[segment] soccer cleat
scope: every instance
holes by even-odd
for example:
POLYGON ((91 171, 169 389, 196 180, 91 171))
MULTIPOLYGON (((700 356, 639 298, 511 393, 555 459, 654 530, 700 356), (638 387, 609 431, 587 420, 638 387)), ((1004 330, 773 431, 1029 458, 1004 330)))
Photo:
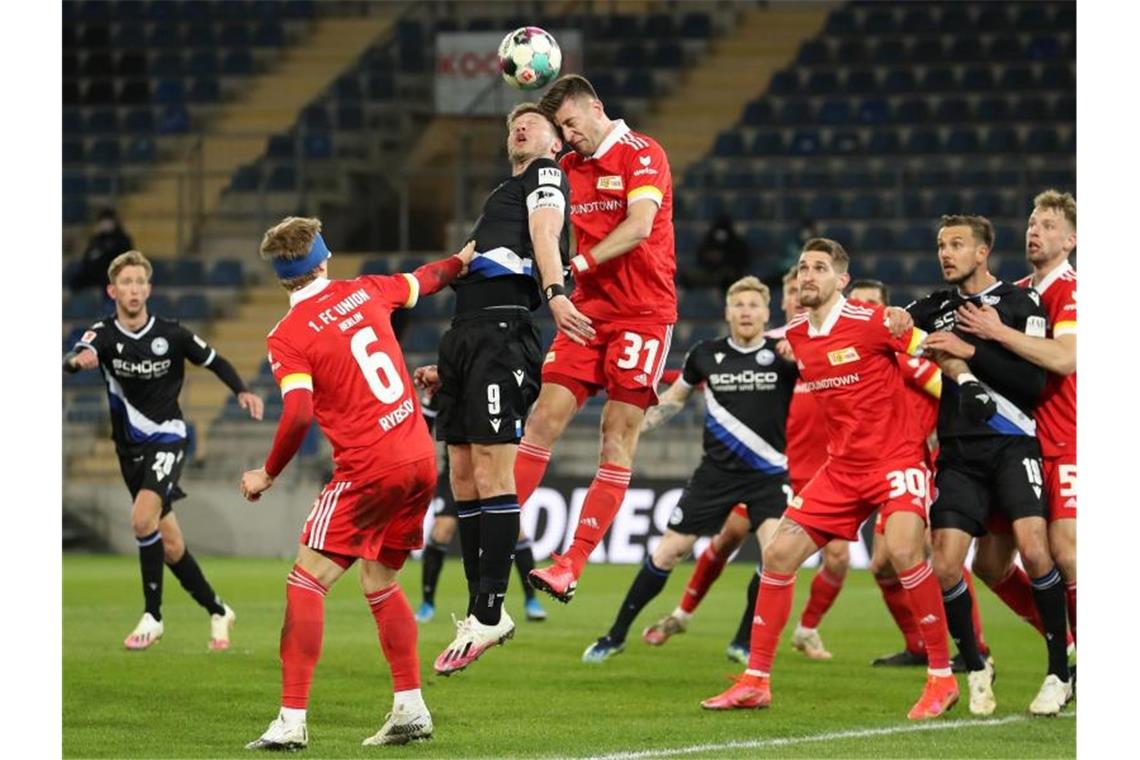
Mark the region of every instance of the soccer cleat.
POLYGON ((389 745, 400 745, 415 741, 431 739, 433 734, 433 724, 431 716, 425 707, 418 711, 409 708, 403 709, 395 709, 386 715, 384 724, 376 734, 363 740, 362 746, 389 745))
POLYGON ((515 624, 506 611, 502 609, 499 623, 491 626, 480 623, 473 614, 456 621, 457 634, 455 638, 435 660, 434 669, 438 675, 447 676, 464 669, 480 657, 491 646, 503 644, 515 634, 515 624))
POLYGON ((155 619, 148 611, 141 618, 135 628, 124 641, 124 645, 128 650, 139 651, 149 648, 163 636, 164 627, 162 622, 155 619))
POLYGON ((624 651, 624 642, 613 642, 608 635, 599 638, 595 643, 587 647, 582 656, 582 662, 594 664, 603 662, 611 657, 624 651))
POLYGON ((925 653, 915 653, 905 649, 894 654, 881 656, 873 660, 871 664, 875 667, 898 667, 925 666, 929 663, 925 653))
POLYGON ((987 658, 984 669, 967 673, 967 680, 969 691, 969 712, 974 715, 987 716, 992 715, 996 708, 996 701, 993 691, 993 684, 996 679, 995 670, 991 659, 987 658))
POLYGON ((307 747, 308 741, 306 722, 287 723, 280 715, 272 721, 267 729, 260 738, 245 745, 247 750, 295 751, 307 747))
POLYGON ((948 711, 957 703, 959 696, 959 688, 955 676, 937 676, 928 674, 922 694, 919 699, 907 714, 909 720, 926 720, 936 718, 948 711))
POLYGON ((701 702, 701 707, 709 710, 754 709, 767 708, 771 703, 771 695, 769 678, 744 674, 734 678, 733 686, 721 693, 701 702))
POLYGON ((532 597, 525 602, 525 611, 527 620, 533 622, 539 622, 547 620, 547 613, 536 598, 532 597))
POLYGON ((726 655, 730 661, 736 662, 747 667, 749 656, 749 646, 736 642, 732 642, 726 649, 726 655))
POLYGON ((1056 716, 1072 697, 1072 686, 1071 681, 1067 682, 1061 680, 1057 675, 1049 674, 1045 679, 1038 693, 1029 706, 1029 712, 1035 716, 1056 716))
POLYGON ((435 609, 433 604, 424 601, 417 610, 414 616, 417 623, 429 623, 434 617, 435 609))
MULTIPOLYGON (((951 659, 951 668, 953 673, 965 673, 969 672, 961 652, 957 652, 951 659)), ((984 660, 992 664, 992 656, 988 648, 979 652, 984 660)))
POLYGON ((236 613, 228 605, 222 604, 225 611, 223 615, 214 614, 210 616, 211 637, 207 648, 213 651, 224 651, 230 647, 230 633, 236 621, 236 613))
POLYGON ((671 613, 643 630, 642 637, 647 644, 654 646, 661 646, 673 635, 686 633, 688 621, 671 613))
POLYGON ((826 660, 832 658, 832 654, 825 649, 817 629, 809 629, 797 624, 792 639, 793 647, 802 652, 810 659, 826 660))
POLYGON ((567 603, 573 598, 577 585, 577 580, 569 563, 562 555, 552 554, 553 564, 545 568, 531 570, 528 576, 533 587, 546 592, 562 603, 567 603))

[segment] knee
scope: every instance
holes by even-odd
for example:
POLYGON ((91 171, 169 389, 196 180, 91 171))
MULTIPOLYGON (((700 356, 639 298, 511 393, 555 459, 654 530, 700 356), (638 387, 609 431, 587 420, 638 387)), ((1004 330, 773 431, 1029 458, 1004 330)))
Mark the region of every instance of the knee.
POLYGON ((1025 569, 1031 578, 1038 578, 1048 573, 1054 566, 1053 558, 1048 549, 1043 543, 1032 543, 1019 550, 1025 569))
POLYGON ((654 566, 661 570, 672 571, 679 562, 683 554, 672 547, 667 547, 663 545, 658 545, 651 558, 654 566))
POLYGON ((842 547, 836 548, 829 547, 824 551, 823 560, 824 568, 832 575, 839 578, 845 578, 850 564, 850 554, 845 542, 842 547))
POLYGON ((877 551, 872 554, 868 569, 876 579, 887 579, 895 576, 894 568, 888 560, 886 553, 882 551, 877 551))
POLYGON ((933 560, 933 570, 941 588, 948 589, 956 585, 962 578, 962 568, 961 563, 954 560, 954 559, 936 551, 933 560))
POLYGON ((454 535, 456 528, 456 523, 455 519, 444 517, 436 519, 433 525, 430 538, 432 542, 444 546, 450 544, 454 535))
POLYGON ((763 556, 764 567, 778 573, 785 574, 790 574, 795 572, 798 568, 797 558, 793 556, 793 553, 783 546, 781 546, 779 541, 773 541, 763 556))
POLYGON ((992 587, 999 583, 1008 570, 1011 561, 1001 561, 995 557, 980 552, 975 555, 971 568, 972 573, 988 587, 992 587))
POLYGON ((566 422, 561 416, 548 406, 541 404, 536 404, 531 411, 527 419, 524 432, 525 438, 532 444, 546 448, 551 448, 559 437, 566 422))
POLYGON ((159 527, 159 520, 158 516, 142 515, 132 515, 132 528, 136 537, 141 538, 153 534, 159 527))
POLYGON ((185 547, 184 543, 180 537, 171 537, 164 535, 163 540, 164 556, 166 564, 173 564, 181 560, 185 552, 185 547))
POLYGON ((1076 579, 1076 554, 1075 547, 1068 545, 1055 545, 1051 547, 1052 557, 1066 581, 1072 581, 1076 579))

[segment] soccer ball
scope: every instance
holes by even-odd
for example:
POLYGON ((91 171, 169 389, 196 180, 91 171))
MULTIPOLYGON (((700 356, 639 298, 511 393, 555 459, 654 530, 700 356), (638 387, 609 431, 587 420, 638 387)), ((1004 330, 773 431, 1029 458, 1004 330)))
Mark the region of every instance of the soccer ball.
POLYGON ((553 36, 541 28, 529 26, 519 28, 505 36, 498 50, 500 70, 505 81, 516 89, 533 90, 545 86, 559 74, 562 60, 561 50, 553 36))

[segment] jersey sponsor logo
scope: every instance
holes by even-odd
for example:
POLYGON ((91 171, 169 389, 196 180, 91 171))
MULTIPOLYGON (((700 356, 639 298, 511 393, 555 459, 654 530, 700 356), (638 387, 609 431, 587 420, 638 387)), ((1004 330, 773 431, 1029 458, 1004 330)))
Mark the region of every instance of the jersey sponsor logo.
POLYGON ((92 330, 86 330, 81 337, 80 342, 85 343, 89 343, 94 340, 97 336, 96 332, 92 330))
POLYGON ((638 169, 633 172, 633 176, 636 177, 648 175, 655 175, 659 173, 656 169, 649 167, 644 168, 638 169))
POLYGON ((713 373, 709 375, 709 380, 717 390, 722 390, 722 386, 731 386, 742 385, 747 386, 776 384, 780 376, 775 372, 767 372, 747 369, 737 373, 728 372, 720 373, 713 373))
POLYGON ((638 159, 642 166, 646 167, 650 166, 652 160, 651 156, 647 155, 643 155, 638 157, 638 159))
POLYGON ((769 366, 773 364, 775 360, 775 353, 768 349, 760 349, 756 354, 756 362, 762 366, 769 366))
POLYGON ((520 388, 525 378, 525 373, 522 369, 517 369, 512 372, 517 384, 520 388))
POLYGON ((111 363, 115 374, 122 377, 135 377, 141 379, 151 379, 164 376, 170 369, 172 363, 171 359, 159 360, 144 359, 140 361, 136 361, 128 359, 114 358, 111 363))
POLYGON ((158 356, 162 356, 166 354, 169 348, 168 341, 162 337, 156 337, 151 344, 151 351, 158 356))
POLYGON ((558 186, 561 184, 562 176, 561 170, 556 168, 539 168, 538 173, 538 184, 543 185, 551 185, 558 186))
POLYGON ((612 175, 608 176, 602 176, 598 178, 596 188, 600 190, 619 190, 623 189, 623 184, 622 177, 617 175, 612 175))
POLYGON ((859 383, 861 379, 859 373, 852 373, 846 375, 831 377, 803 383, 809 392, 834 388, 839 388, 859 383))
POLYGON ((527 206, 529 211, 533 212, 539 209, 550 208, 561 211, 565 206, 565 198, 560 190, 557 191, 543 188, 540 188, 533 191, 527 198, 527 206))
POLYGON ((622 209, 624 205, 624 201, 620 199, 608 199, 604 200, 571 205, 571 213, 577 215, 594 213, 600 211, 614 211, 622 209))
POLYGON ((1046 337, 1046 321, 1044 317, 1034 315, 1027 318, 1025 330, 1025 334, 1034 337, 1038 337, 1042 338, 1046 337))
POLYGON ((714 352, 714 358, 717 364, 721 364, 726 355, 722 352, 714 352))
POLYGON ((860 356, 854 347, 847 347, 839 350, 828 352, 827 357, 830 365, 836 366, 857 361, 860 359, 860 356))
POLYGON ((378 424, 386 433, 413 415, 414 411, 414 403, 411 397, 405 399, 402 403, 390 412, 379 419, 378 424))

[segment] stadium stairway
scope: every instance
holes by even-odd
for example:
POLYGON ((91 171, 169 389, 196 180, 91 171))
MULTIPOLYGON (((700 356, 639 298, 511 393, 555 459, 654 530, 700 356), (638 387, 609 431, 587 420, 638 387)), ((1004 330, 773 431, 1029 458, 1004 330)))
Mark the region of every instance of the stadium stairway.
POLYGON ((742 7, 738 22, 730 33, 715 40, 710 51, 697 66, 686 74, 680 87, 669 97, 658 102, 648 122, 635 127, 652 136, 667 149, 675 184, 688 166, 702 157, 709 150, 710 138, 737 121, 744 104, 767 89, 773 74, 793 60, 801 44, 821 31, 831 9, 827 4, 780 5, 772 7, 742 7))
MULTIPOLYGON (((203 186, 203 214, 208 215, 217 205, 219 196, 236 167, 253 159, 265 149, 265 134, 284 129, 294 122, 303 106, 319 94, 343 69, 352 64, 368 45, 391 27, 399 6, 392 4, 390 14, 351 18, 320 18, 309 35, 295 47, 286 51, 276 68, 252 79, 244 96, 224 108, 203 137, 202 150, 203 170, 206 174, 203 186)), ((186 159, 179 159, 156 165, 154 179, 139 192, 124 197, 118 209, 122 218, 130 220, 130 231, 141 250, 152 256, 176 256, 179 183, 175 176, 187 168, 186 159)))

